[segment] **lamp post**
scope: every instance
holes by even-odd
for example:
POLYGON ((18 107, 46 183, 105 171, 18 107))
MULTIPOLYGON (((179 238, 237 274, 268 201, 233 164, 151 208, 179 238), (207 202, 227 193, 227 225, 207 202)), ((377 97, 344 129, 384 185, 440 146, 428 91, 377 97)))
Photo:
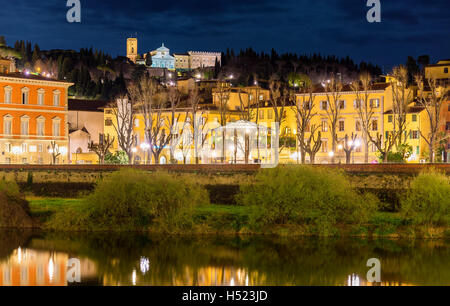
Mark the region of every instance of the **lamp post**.
MULTIPOLYGON (((339 144, 338 147, 339 152, 342 152, 343 146, 342 144, 339 144)), ((339 164, 341 164, 341 158, 340 160, 341 156, 340 154, 338 155, 339 159, 339 164)))

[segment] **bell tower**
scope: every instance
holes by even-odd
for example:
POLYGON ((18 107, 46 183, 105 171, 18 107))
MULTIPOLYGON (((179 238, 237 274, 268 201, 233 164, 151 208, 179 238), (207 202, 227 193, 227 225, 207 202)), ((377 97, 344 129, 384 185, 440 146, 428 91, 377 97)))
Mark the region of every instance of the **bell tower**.
POLYGON ((133 61, 135 64, 138 56, 137 48, 138 48, 137 42, 137 38, 128 38, 127 41, 127 57, 132 61, 133 61))

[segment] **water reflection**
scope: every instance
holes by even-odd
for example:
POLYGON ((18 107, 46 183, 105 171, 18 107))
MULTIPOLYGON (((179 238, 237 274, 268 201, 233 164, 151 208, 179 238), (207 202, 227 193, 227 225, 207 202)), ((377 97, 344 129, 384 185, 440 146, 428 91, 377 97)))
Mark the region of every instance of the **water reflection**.
POLYGON ((422 241, 293 239, 273 238, 185 238, 163 237, 125 233, 116 235, 106 234, 65 234, 26 232, 18 233, 0 232, 0 285, 38 285, 42 286, 65 285, 78 285, 67 275, 69 258, 79 258, 82 285, 215 285, 235 286, 270 285, 332 285, 355 286, 380 285, 450 285, 450 247, 446 240, 422 241), (368 283, 365 278, 368 269, 366 263, 368 258, 380 258, 382 283, 368 283))

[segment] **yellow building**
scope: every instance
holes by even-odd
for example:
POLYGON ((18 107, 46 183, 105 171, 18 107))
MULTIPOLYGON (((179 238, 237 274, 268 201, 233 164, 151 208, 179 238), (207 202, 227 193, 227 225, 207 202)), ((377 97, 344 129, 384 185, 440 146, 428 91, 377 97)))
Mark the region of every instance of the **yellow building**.
POLYGON ((190 58, 189 54, 173 54, 173 55, 175 58, 175 69, 178 70, 189 70, 190 68, 190 58))
MULTIPOLYGON (((361 120, 358 110, 358 99, 356 94, 349 85, 345 85, 342 90, 338 99, 340 108, 339 115, 337 122, 337 135, 338 139, 336 152, 333 151, 332 144, 331 123, 327 114, 328 103, 327 96, 322 87, 314 91, 314 108, 312 112, 316 113, 311 122, 311 126, 320 126, 322 145, 315 159, 315 163, 330 163, 333 158, 336 163, 345 163, 345 153, 343 149, 344 140, 346 135, 350 138, 352 134, 357 135, 356 141, 356 147, 352 154, 351 163, 364 163, 365 159, 365 151, 367 150, 369 164, 378 160, 376 147, 369 142, 366 149, 361 120)), ((369 94, 369 102, 372 107, 373 113, 370 124, 370 133, 374 138, 378 133, 383 135, 384 127, 384 112, 388 109, 392 109, 392 94, 390 84, 386 83, 373 84, 369 94)), ((295 106, 291 106, 287 111, 285 122, 281 127, 281 135, 292 136, 296 135, 296 113, 295 106)), ((296 99, 297 103, 301 103, 309 94, 297 94, 296 99)), ((290 154, 290 160, 297 159, 296 154, 290 154)), ((307 132, 305 136, 309 138, 311 133, 307 132)), ((330 97, 331 103, 334 103, 334 98, 330 97)))
MULTIPOLYGON (((234 87, 230 88, 227 94, 229 96, 228 100, 227 105, 230 110, 239 110, 247 107, 256 103, 261 103, 270 99, 270 94, 269 90, 262 88, 258 86, 248 86, 246 87, 234 87)), ((220 95, 220 91, 215 88, 212 92, 214 105, 219 105, 220 95)))
MULTIPOLYGON (((172 143, 168 142, 160 154, 158 163, 163 164, 170 163, 171 156, 176 159, 177 163, 194 163, 194 149, 192 141, 192 130, 190 127, 190 116, 188 108, 179 108, 176 113, 175 117, 179 120, 176 128, 177 132, 172 143), (171 150, 171 144, 174 146, 171 150)), ((218 162, 219 155, 214 161, 210 157, 200 151, 207 151, 214 148, 215 137, 214 130, 220 126, 221 116, 220 112, 214 107, 208 106, 207 109, 199 111, 198 116, 202 117, 197 121, 201 122, 199 130, 202 133, 203 145, 199 145, 199 159, 209 158, 208 163, 213 162, 218 162)), ((145 123, 143 114, 137 113, 134 118, 133 127, 133 163, 139 164, 148 163, 148 154, 149 150, 145 132, 145 123)), ((115 140, 111 151, 120 151, 117 139, 117 134, 114 126, 116 122, 115 112, 110 108, 106 108, 104 112, 104 131, 105 135, 115 136, 115 140)), ((171 117, 172 116, 170 110, 161 110, 160 119, 164 122, 161 129, 166 136, 170 133, 171 117)), ((227 123, 239 120, 239 113, 231 111, 227 113, 227 123)), ((157 113, 154 116, 154 128, 156 125, 157 113)), ((152 163, 155 163, 153 156, 152 163)))
MULTIPOLYGON (((405 144, 411 146, 413 152, 406 162, 413 163, 424 162, 427 157, 428 159, 428 145, 420 135, 420 131, 426 134, 430 129, 428 116, 423 107, 416 107, 413 103, 407 108, 406 121, 406 130, 403 136, 405 140, 405 144)), ((383 136, 387 137, 387 133, 392 132, 394 127, 394 118, 391 109, 385 113, 384 120, 385 131, 383 136)), ((395 148, 392 149, 395 153, 395 148)))
POLYGON ((450 81, 450 59, 446 59, 448 60, 441 60, 437 62, 439 63, 428 65, 425 68, 425 78, 434 78, 440 80, 447 81, 447 85, 449 85, 450 84, 449 79, 450 81))

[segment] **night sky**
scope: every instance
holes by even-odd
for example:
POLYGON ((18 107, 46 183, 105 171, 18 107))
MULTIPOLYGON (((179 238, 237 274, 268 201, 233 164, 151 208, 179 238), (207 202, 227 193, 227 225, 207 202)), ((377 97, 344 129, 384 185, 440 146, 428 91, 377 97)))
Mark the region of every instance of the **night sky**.
POLYGON ((81 24, 66 22, 66 0, 1 0, 0 21, 0 34, 5 36, 9 45, 13 45, 16 40, 26 40, 38 43, 41 49, 78 49, 91 46, 95 49, 101 49, 114 56, 125 55, 125 39, 136 32, 139 40, 139 53, 155 50, 163 42, 174 52, 184 52, 189 50, 208 51, 224 51, 228 48, 240 49, 251 46, 257 51, 269 51, 273 48, 280 52, 285 52, 334 54, 340 56, 348 55, 357 61, 364 60, 373 62, 387 69, 394 64, 405 63, 408 55, 416 56, 429 53, 433 62, 439 59, 450 58, 450 0, 381 0, 382 10, 382 23, 367 23, 366 16, 366 0, 199 0, 171 0, 167 1, 139 0, 81 0, 81 24))

